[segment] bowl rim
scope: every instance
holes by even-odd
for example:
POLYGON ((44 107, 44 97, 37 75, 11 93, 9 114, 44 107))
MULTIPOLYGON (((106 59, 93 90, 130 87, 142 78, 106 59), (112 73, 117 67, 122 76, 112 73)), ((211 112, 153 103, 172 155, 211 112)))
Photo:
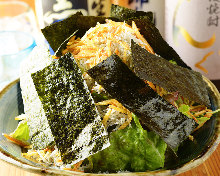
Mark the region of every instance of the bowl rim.
MULTIPOLYGON (((154 171, 144 172, 137 172, 115 173, 111 173, 106 175, 112 176, 124 175, 128 176, 133 175, 164 175, 164 176, 173 175, 179 174, 185 172, 198 166, 208 159, 217 148, 220 142, 220 117, 220 113, 217 118, 219 118, 217 122, 215 132, 216 130, 215 136, 214 134, 212 142, 203 150, 207 150, 194 159, 186 163, 181 167, 176 169, 172 169, 164 170, 163 169, 154 171)), ((99 175, 97 176, 105 175, 107 174, 86 173, 73 171, 71 171, 52 168, 48 168, 33 166, 16 159, 8 153, 7 153, 0 148, 0 160, 2 160, 9 164, 10 164, 21 169, 23 169, 29 172, 40 174, 67 175, 65 176, 73 175, 83 175, 90 176, 88 175, 94 176, 99 175)), ((207 83, 211 89, 213 94, 214 94, 216 103, 220 106, 220 94, 219 92, 213 83, 207 78, 203 76, 203 78, 207 83)), ((19 78, 15 80, 6 85, 3 89, 0 90, 0 98, 14 85, 18 83, 20 79, 19 78)))

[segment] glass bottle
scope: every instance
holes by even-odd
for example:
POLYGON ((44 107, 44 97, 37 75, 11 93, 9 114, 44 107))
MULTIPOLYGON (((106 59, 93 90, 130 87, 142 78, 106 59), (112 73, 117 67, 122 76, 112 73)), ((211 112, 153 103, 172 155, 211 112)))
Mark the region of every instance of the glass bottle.
POLYGON ((167 42, 173 47, 184 61, 194 70, 201 72, 205 76, 212 80, 216 84, 219 89, 220 87, 220 0, 192 0, 194 1, 186 0, 166 0, 165 7, 165 19, 166 23, 165 28, 165 34, 167 42))
POLYGON ((81 11, 83 15, 102 16, 108 16, 110 11, 110 0, 35 0, 35 5, 36 13, 40 27, 40 28, 44 28, 44 27, 57 21, 62 20, 76 13, 77 11, 81 11))
POLYGON ((135 10, 136 8, 136 0, 111 0, 112 5, 113 4, 122 6, 128 8, 135 10))

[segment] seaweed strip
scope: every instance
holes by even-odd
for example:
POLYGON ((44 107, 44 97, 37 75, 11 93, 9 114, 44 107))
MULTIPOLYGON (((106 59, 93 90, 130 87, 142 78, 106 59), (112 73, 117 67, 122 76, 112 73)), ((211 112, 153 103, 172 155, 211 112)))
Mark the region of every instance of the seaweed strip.
POLYGON ((128 8, 112 4, 111 6, 111 10, 110 15, 112 17, 114 17, 120 20, 120 21, 124 21, 133 18, 131 19, 137 18, 141 18, 148 17, 150 21, 153 21, 153 13, 149 11, 148 12, 140 11, 133 10, 128 8))
POLYGON ((137 44, 132 40, 131 44, 132 56, 132 61, 134 68, 134 72, 140 79, 149 81, 161 87, 170 92, 178 92, 184 97, 190 100, 206 106, 210 108, 210 102, 207 89, 207 85, 203 79, 201 74, 192 70, 187 69, 171 63, 161 57, 152 54, 137 44))
MULTIPOLYGON (((61 44, 75 32, 77 31, 78 32, 74 35, 77 37, 82 37, 91 27, 95 27, 98 21, 100 23, 105 23, 105 19, 110 19, 116 21, 123 21, 128 19, 132 17, 132 18, 136 17, 136 18, 140 17, 141 18, 147 17, 148 18, 152 21, 153 17, 153 13, 151 12, 147 12, 137 11, 129 9, 114 5, 113 4, 111 8, 112 12, 112 16, 111 17, 89 16, 83 16, 81 12, 77 12, 77 13, 62 21, 57 22, 48 26, 43 29, 42 28, 42 32, 45 37, 49 43, 52 49, 56 52, 59 48, 61 44), (120 15, 119 17, 119 13, 123 13, 120 15)), ((57 56, 61 56, 62 55, 61 50, 65 48, 65 44, 63 44, 59 51, 58 53, 57 51, 57 56)))
POLYGON ((132 72, 121 60, 117 55, 113 55, 94 67, 88 70, 88 74, 96 81, 103 86, 106 91, 114 98, 124 105, 128 109, 136 114, 141 119, 142 123, 159 135, 174 151, 184 139, 185 140, 197 125, 195 121, 187 117, 181 113, 174 107, 161 97, 132 72))
MULTIPOLYGON (((77 37, 82 37, 91 27, 95 27, 98 21, 100 23, 105 23, 105 20, 109 18, 105 17, 97 16, 83 16, 81 12, 77 12, 77 13, 66 19, 62 21, 57 22, 48 26, 43 29, 42 28, 42 32, 45 37, 49 43, 52 49, 56 52, 57 50, 64 41, 68 38, 76 31, 77 31, 75 35, 77 37)), ((59 52, 67 46, 63 45, 57 54, 57 56, 62 56, 60 55, 63 53, 59 52)), ((116 20, 118 19, 112 18, 110 18, 116 20)))
POLYGON ((96 109, 92 98, 84 80, 83 80, 81 72, 71 54, 68 53, 62 57, 43 69, 31 75, 37 92, 42 104, 52 133, 54 137, 54 140, 61 154, 62 160, 65 163, 77 162, 84 159, 93 154, 109 146, 107 133, 102 124, 101 119, 96 109))
MULTIPOLYGON (((76 25, 76 21, 79 16, 83 16, 81 12, 77 12, 77 13, 66 19, 65 20, 54 23, 42 29, 41 30, 44 36, 50 45, 52 49, 53 49, 55 53, 57 50, 63 42, 77 30, 76 25)), ((62 54, 59 52, 56 54, 60 56, 62 54)))
POLYGON ((54 59, 52 59, 49 53, 48 48, 46 45, 40 45, 42 46, 35 47, 29 57, 22 62, 21 67, 20 80, 20 84, 22 91, 22 97, 24 105, 24 110, 30 133, 29 134, 31 141, 32 147, 35 149, 43 149, 49 146, 53 143, 54 143, 54 139, 44 112, 42 104, 36 91, 35 86, 31 77, 31 73, 34 73, 44 68, 52 63, 54 59))
POLYGON ((160 55, 167 60, 173 60, 179 65, 183 67, 192 69, 184 63, 179 56, 172 47, 170 47, 160 34, 158 30, 152 22, 153 18, 152 12, 137 11, 119 6, 115 5, 111 5, 111 17, 89 16, 83 16, 82 13, 78 12, 70 17, 64 20, 50 25, 41 30, 42 32, 52 48, 56 52, 58 48, 60 52, 57 52, 57 56, 62 56, 61 50, 66 48, 64 43, 61 48, 59 48, 61 44, 75 32, 76 32, 75 37, 82 37, 90 28, 96 26, 97 22, 101 23, 105 23, 105 19, 110 19, 114 21, 122 21, 126 20, 126 21, 130 26, 132 21, 134 21, 140 30, 140 32, 149 43, 152 47, 156 53, 160 55))
POLYGON ((133 20, 138 28, 139 28, 140 32, 143 36, 148 42, 155 52, 156 53, 165 59, 169 61, 172 60, 178 63, 176 64, 185 68, 191 69, 180 57, 173 48, 169 46, 169 45, 162 37, 159 31, 151 21, 147 18, 143 18, 141 19, 130 19, 125 22, 131 25, 133 20))

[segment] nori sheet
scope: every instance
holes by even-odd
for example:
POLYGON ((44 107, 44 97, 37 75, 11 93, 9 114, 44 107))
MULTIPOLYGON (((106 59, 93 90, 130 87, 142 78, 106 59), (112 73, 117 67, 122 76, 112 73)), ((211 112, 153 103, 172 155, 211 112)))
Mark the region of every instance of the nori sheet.
POLYGON ((38 95, 43 105, 44 110, 57 147, 61 153, 62 161, 65 163, 70 163, 73 161, 79 161, 84 159, 90 155, 99 151, 108 146, 108 137, 94 104, 94 102, 83 78, 80 70, 71 54, 68 53, 62 57, 43 69, 31 75, 38 95))
POLYGON ((117 55, 113 55, 102 62, 98 64, 86 72, 99 84, 102 85, 107 92, 114 98, 124 105, 128 109, 133 112, 141 119, 142 123, 159 135, 174 151, 178 147, 180 143, 184 141, 195 128, 197 125, 195 121, 187 117, 180 112, 173 106, 161 97, 152 89, 147 85, 130 70, 122 61, 117 55))
POLYGON ((179 92, 181 95, 189 100, 193 101, 205 106, 210 107, 210 102, 207 89, 207 83, 203 80, 202 75, 198 72, 181 67, 166 60, 161 57, 152 54, 148 52, 148 51, 137 44, 132 40, 131 44, 133 68, 135 73, 140 79, 149 81, 161 87, 170 92, 179 92))
POLYGON ((96 26, 97 22, 101 23, 105 23, 105 19, 110 19, 114 21, 124 21, 130 25, 134 21, 140 30, 140 32, 149 43, 156 53, 162 57, 167 60, 173 60, 179 65, 183 67, 191 69, 180 57, 173 48, 169 46, 167 42, 163 39, 158 30, 155 26, 152 21, 153 20, 153 16, 152 12, 137 11, 129 9, 115 5, 111 5, 111 17, 89 16, 83 16, 82 13, 78 12, 70 17, 64 20, 50 25, 41 30, 43 34, 49 43, 52 49, 56 52, 59 47, 59 52, 56 53, 57 57, 62 55, 61 51, 65 48, 65 44, 62 43, 68 38, 76 31, 75 37, 81 37, 92 27, 96 26))
POLYGON ((55 52, 59 49, 59 50, 56 54, 57 56, 61 56, 62 54, 61 50, 66 48, 67 41, 63 45, 63 43, 66 39, 70 37, 75 31, 77 33, 74 35, 81 38, 90 28, 96 26, 97 22, 101 23, 105 23, 105 19, 110 19, 116 21, 122 21, 127 20, 132 17, 133 18, 141 18, 148 17, 152 22, 153 18, 153 13, 151 12, 147 12, 137 11, 129 9, 115 5, 112 5, 111 10, 112 15, 111 17, 89 16, 83 16, 81 12, 77 12, 77 13, 62 21, 57 22, 50 25, 41 30, 51 47, 55 52))
POLYGON ((38 45, 38 46, 34 48, 34 49, 28 58, 23 61, 20 67, 21 71, 20 76, 20 84, 22 91, 22 97, 24 105, 24 109, 26 116, 27 123, 29 128, 29 135, 31 140, 31 144, 33 149, 44 149, 49 146, 53 145, 54 141, 54 139, 44 112, 42 104, 36 91, 35 86, 31 77, 31 73, 37 72, 37 71, 42 69, 51 64, 54 60, 49 53, 48 48, 46 45, 38 45))
POLYGON ((105 19, 110 19, 114 21, 126 21, 130 26, 133 20, 140 30, 140 32, 149 43, 155 52, 167 60, 173 60, 179 65, 183 67, 191 69, 180 57, 173 48, 169 46, 167 42, 163 39, 158 30, 152 22, 153 18, 153 13, 149 12, 137 11, 116 5, 111 5, 111 17, 89 16, 83 16, 82 13, 78 12, 70 17, 64 20, 50 25, 41 30, 42 32, 49 43, 52 49, 55 51, 60 50, 56 53, 57 57, 62 55, 61 51, 66 47, 65 45, 67 42, 63 44, 64 41, 68 38, 76 31, 75 37, 82 37, 90 28, 96 26, 97 22, 101 23, 105 23, 105 19))
POLYGON ((125 22, 128 23, 130 26, 132 23, 132 21, 134 21, 137 27, 138 29, 139 27, 140 32, 150 45, 153 49, 155 53, 156 53, 168 61, 171 60, 175 61, 177 64, 177 65, 181 66, 185 68, 191 69, 180 57, 173 48, 169 46, 169 45, 162 37, 159 31, 151 21, 147 18, 144 18, 140 19, 130 19, 125 22))
MULTIPOLYGON (((77 13, 73 15, 68 18, 58 22, 52 24, 48 26, 41 30, 43 34, 47 40, 53 50, 56 52, 60 45, 75 32, 76 32, 75 36, 81 38, 91 27, 95 27, 98 21, 100 23, 105 23, 105 21, 107 18, 108 17, 94 16, 83 16, 81 12, 77 12, 77 13)), ((57 52, 57 56, 61 56, 62 55, 61 50, 66 48, 66 45, 62 45, 64 46, 59 49, 59 52, 57 52)), ((117 21, 117 19, 113 18, 109 18, 112 19, 117 21)))
POLYGON ((132 19, 137 18, 142 18, 147 17, 151 20, 149 21, 153 21, 153 13, 149 11, 147 12, 142 11, 138 11, 124 7, 117 5, 112 4, 111 6, 110 17, 114 17, 120 20, 120 21, 124 21, 129 19, 132 18, 132 19))

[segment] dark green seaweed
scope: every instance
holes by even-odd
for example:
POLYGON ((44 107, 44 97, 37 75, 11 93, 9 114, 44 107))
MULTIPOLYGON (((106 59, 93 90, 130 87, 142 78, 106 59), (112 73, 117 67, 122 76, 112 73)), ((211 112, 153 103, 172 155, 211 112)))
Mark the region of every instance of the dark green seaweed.
POLYGON ((152 21, 153 20, 153 16, 152 12, 137 11, 115 5, 112 5, 111 10, 111 17, 104 17, 84 16, 79 12, 64 20, 50 25, 41 30, 42 32, 52 48, 55 52, 59 49, 56 55, 61 56, 62 55, 61 51, 65 48, 67 42, 63 42, 70 37, 76 31, 75 37, 82 37, 90 28, 96 26, 97 22, 101 23, 105 23, 105 19, 110 19, 114 21, 126 21, 130 26, 133 20, 140 30, 140 32, 149 43, 156 53, 162 57, 167 60, 173 60, 179 65, 183 67, 191 69, 187 64, 182 61, 182 60, 172 47, 169 46, 167 42, 163 39, 158 30, 155 26, 152 21))
POLYGON ((75 160, 80 159, 83 151, 85 152, 85 147, 90 155, 102 149, 104 145, 108 142, 108 138, 95 107, 94 102, 87 87, 86 87, 80 70, 75 61, 70 53, 68 53, 55 61, 47 67, 31 75, 37 92, 42 104, 56 144, 61 153, 62 161, 65 163, 70 163, 75 160), (78 138, 81 134, 89 142, 86 144, 77 144, 80 143, 78 138), (88 130, 88 124, 92 125, 88 135, 82 134, 86 126, 88 130))
POLYGON ((136 114, 140 119, 144 125, 145 125, 156 133, 174 150, 178 147, 180 143, 184 141, 195 128, 197 125, 194 120, 187 117, 181 113, 174 107, 161 97, 152 89, 147 85, 130 70, 121 60, 118 55, 113 55, 94 67, 88 70, 88 74, 96 81, 103 86, 106 91, 114 98, 124 105, 128 109, 136 114))
MULTIPOLYGON (((42 124, 42 127, 44 127, 38 130, 40 131, 36 132, 32 137, 31 135, 31 144, 34 150, 35 149, 46 149, 44 148, 48 147, 54 146, 55 143, 53 139, 53 135, 49 132, 50 127, 45 127, 44 129, 45 124, 42 124)), ((38 127, 37 125, 36 127, 38 127)))
POLYGON ((192 70, 187 69, 174 64, 166 60, 161 57, 154 55, 148 52, 148 51, 137 44, 132 40, 131 48, 132 52, 132 58, 133 68, 135 73, 140 79, 149 81, 161 87, 170 92, 179 92, 181 95, 189 100, 193 101, 206 106, 210 108, 210 102, 207 89, 207 83, 203 79, 201 74, 192 70))
POLYGON ((186 68, 191 69, 180 57, 173 48, 169 46, 169 45, 162 37, 159 31, 151 21, 147 18, 144 18, 140 19, 131 19, 126 21, 130 26, 132 23, 132 21, 134 21, 136 25, 140 30, 140 32, 144 37, 156 53, 168 61, 171 60, 175 61, 177 64, 178 65, 186 68))
POLYGON ((149 21, 153 21, 153 13, 149 11, 150 12, 138 11, 124 7, 112 4, 111 7, 110 17, 114 17, 120 20, 120 21, 124 21, 133 18, 131 19, 138 18, 142 18, 147 17, 151 20, 149 21))
MULTIPOLYGON (((57 56, 61 56, 61 51, 66 48, 66 45, 63 44, 61 48, 60 47, 61 44, 75 32, 76 32, 75 36, 80 38, 92 27, 96 26, 97 22, 101 23, 105 23, 105 21, 107 18, 108 17, 94 16, 83 16, 81 12, 77 12, 77 13, 66 19, 65 20, 54 23, 42 29, 42 32, 45 37, 49 43, 51 47, 55 52, 59 49, 59 52, 57 52, 57 56)), ((109 18, 112 19, 113 19, 117 21, 117 19, 113 18, 109 18)))
MULTIPOLYGON (((79 16, 83 16, 81 12, 77 12, 77 13, 66 19, 62 21, 54 23, 46 27, 41 30, 44 36, 50 45, 52 49, 56 52, 57 50, 63 42, 77 30, 76 23, 76 21, 79 16)), ((58 52, 57 55, 60 56, 61 54, 61 52, 58 52)), ((80 35, 80 31, 79 34, 77 35, 80 35)))

